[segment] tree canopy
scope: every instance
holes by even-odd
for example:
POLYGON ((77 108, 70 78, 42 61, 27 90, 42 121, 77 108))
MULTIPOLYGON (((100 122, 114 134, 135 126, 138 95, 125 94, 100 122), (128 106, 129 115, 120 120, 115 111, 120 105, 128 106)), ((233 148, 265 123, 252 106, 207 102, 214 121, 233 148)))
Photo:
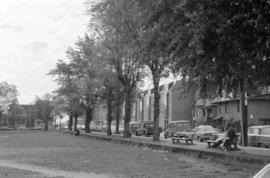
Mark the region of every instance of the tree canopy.
POLYGON ((8 110, 10 104, 11 105, 13 103, 18 103, 17 96, 18 96, 18 92, 16 86, 12 84, 8 84, 7 82, 1 82, 0 85, 0 120, 1 118, 2 113, 8 110))

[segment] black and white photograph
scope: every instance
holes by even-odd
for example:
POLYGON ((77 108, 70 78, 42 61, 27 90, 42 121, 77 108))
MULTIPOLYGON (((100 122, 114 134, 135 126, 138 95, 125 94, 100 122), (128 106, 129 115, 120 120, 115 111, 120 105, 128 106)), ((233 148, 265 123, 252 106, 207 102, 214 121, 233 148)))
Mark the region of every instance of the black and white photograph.
POLYGON ((270 0, 0 0, 0 178, 270 178, 270 0))

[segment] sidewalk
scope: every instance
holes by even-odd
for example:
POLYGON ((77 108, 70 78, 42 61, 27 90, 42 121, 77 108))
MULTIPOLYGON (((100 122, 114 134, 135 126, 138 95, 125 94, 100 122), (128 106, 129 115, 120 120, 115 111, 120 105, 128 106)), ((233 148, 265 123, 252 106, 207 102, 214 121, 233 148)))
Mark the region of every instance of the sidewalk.
MULTIPOLYGON (((234 162, 247 164, 253 164, 259 167, 261 167, 269 163, 270 163, 270 149, 265 148, 247 147, 243 147, 239 146, 240 150, 238 151, 232 151, 226 152, 222 150, 218 149, 211 149, 207 148, 207 143, 194 142, 196 143, 193 145, 187 145, 183 143, 177 144, 172 144, 171 139, 163 140, 156 142, 152 142, 152 138, 140 137, 123 138, 122 136, 118 135, 107 136, 105 133, 94 132, 89 134, 83 133, 81 132, 80 136, 85 136, 94 139, 99 140, 110 141, 116 143, 124 144, 141 147, 148 147, 155 150, 160 150, 172 152, 177 153, 181 153, 196 157, 220 161, 225 162, 223 163, 230 162, 234 162)), ((66 133, 75 134, 74 132, 66 131, 60 131, 66 133)))

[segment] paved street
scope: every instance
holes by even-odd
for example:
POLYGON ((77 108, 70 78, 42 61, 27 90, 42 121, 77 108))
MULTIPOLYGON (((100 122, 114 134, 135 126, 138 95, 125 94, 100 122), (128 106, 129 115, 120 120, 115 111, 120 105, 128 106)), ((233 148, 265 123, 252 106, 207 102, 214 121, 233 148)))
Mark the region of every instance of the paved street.
POLYGON ((216 163, 203 159, 198 159, 184 155, 148 149, 148 148, 125 145, 109 142, 95 140, 83 137, 78 137, 64 133, 50 132, 46 133, 42 131, 21 131, 19 132, 0 132, 0 177, 11 178, 28 178, 32 177, 39 178, 60 177, 89 178, 137 177, 148 178, 153 177, 157 178, 184 177, 199 178, 214 177, 212 178, 221 177, 227 178, 244 177, 249 177, 257 171, 249 167, 244 167, 240 165, 232 165, 216 163))

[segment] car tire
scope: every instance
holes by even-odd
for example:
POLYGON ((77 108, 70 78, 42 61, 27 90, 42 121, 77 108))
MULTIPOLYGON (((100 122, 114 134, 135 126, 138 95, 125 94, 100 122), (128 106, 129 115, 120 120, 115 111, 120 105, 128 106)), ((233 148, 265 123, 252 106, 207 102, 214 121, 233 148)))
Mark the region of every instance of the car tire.
POLYGON ((202 140, 199 136, 198 139, 198 141, 201 142, 203 142, 203 138, 202 140))

